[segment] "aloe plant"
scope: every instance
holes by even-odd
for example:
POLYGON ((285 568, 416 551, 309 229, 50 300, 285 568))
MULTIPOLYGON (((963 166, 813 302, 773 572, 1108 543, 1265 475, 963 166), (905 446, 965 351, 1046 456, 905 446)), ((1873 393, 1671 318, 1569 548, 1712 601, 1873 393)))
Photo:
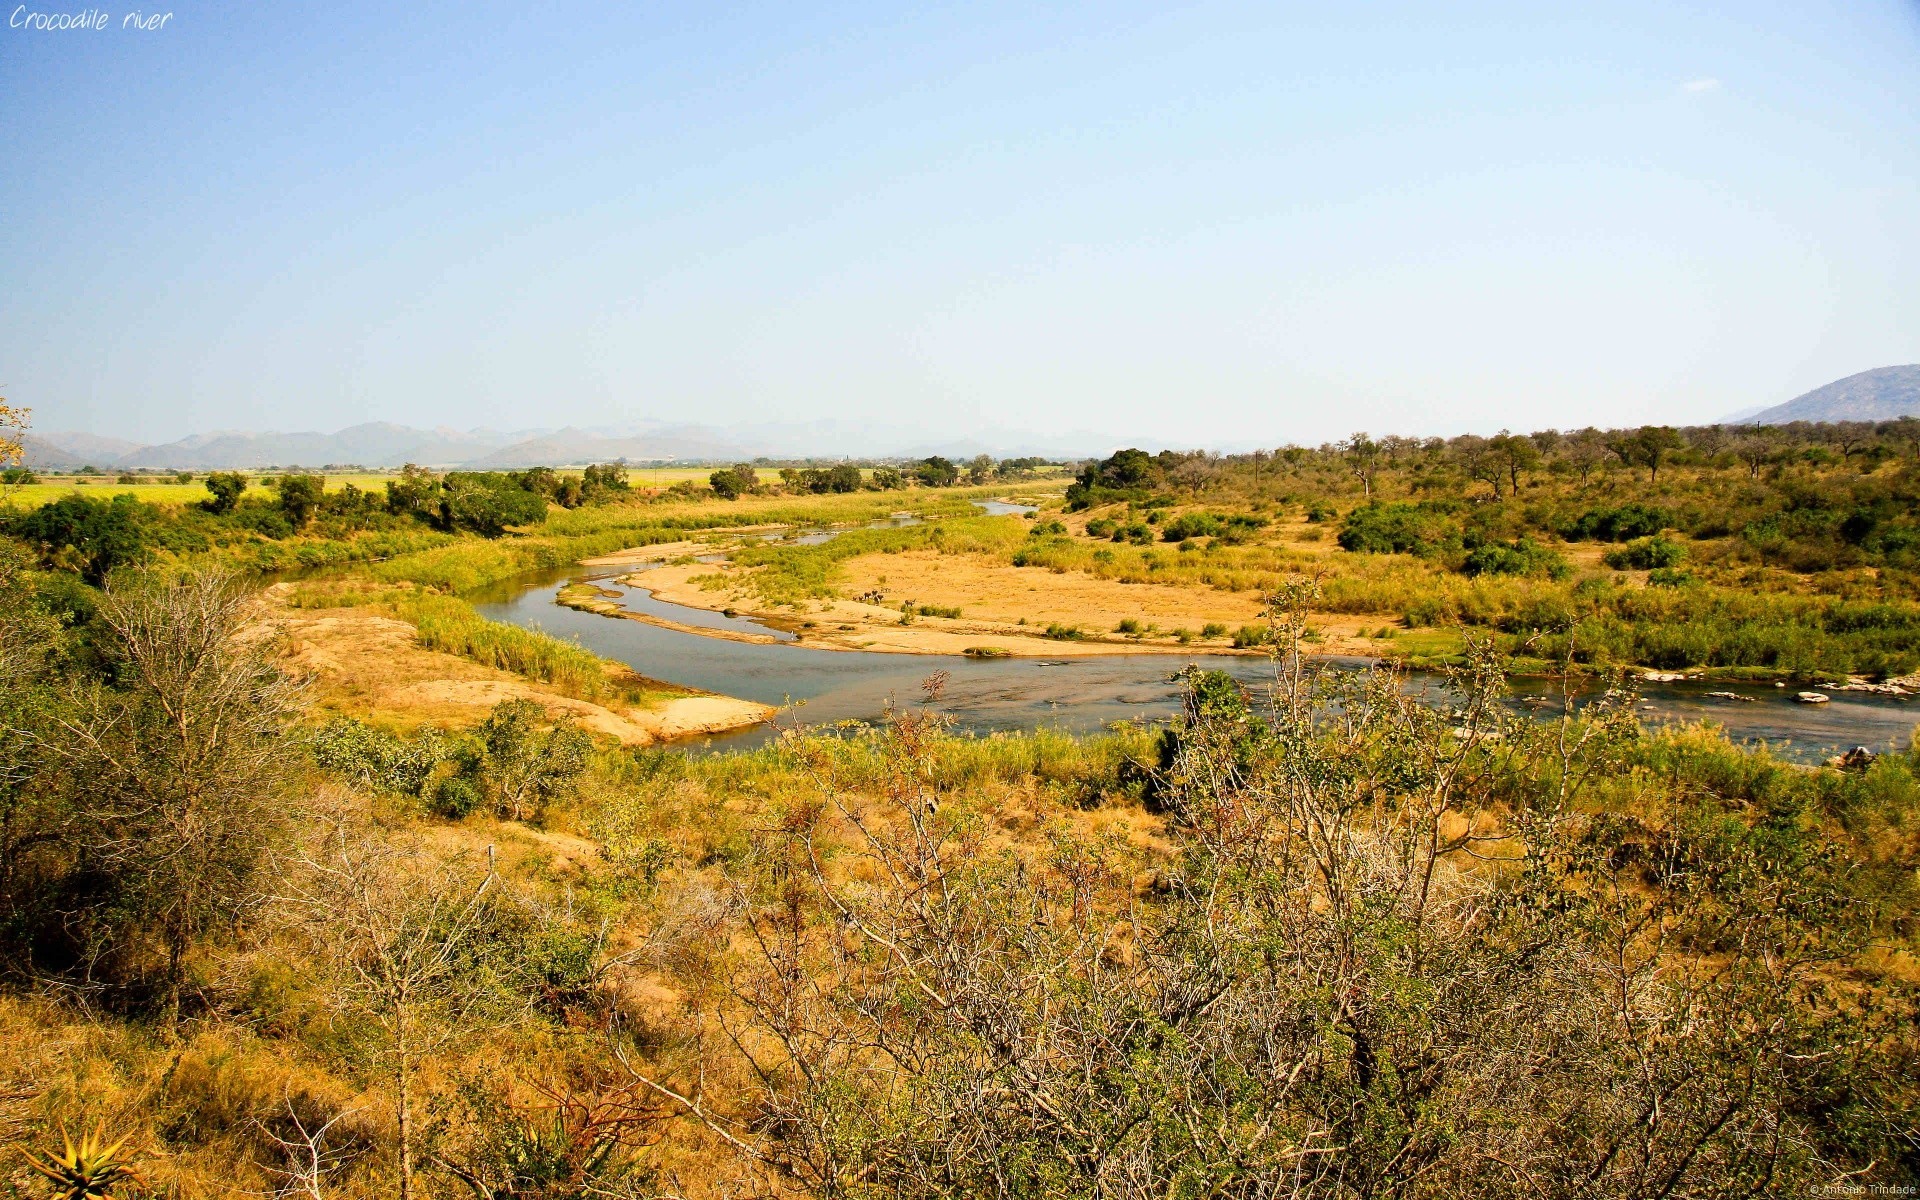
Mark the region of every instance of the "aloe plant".
POLYGON ((114 1196, 117 1188, 138 1189, 145 1185, 134 1166, 132 1152, 126 1150, 127 1136, 109 1143, 98 1129, 84 1134, 77 1144, 63 1127, 61 1151, 28 1156, 28 1165, 36 1172, 52 1182, 59 1200, 88 1200, 114 1196))

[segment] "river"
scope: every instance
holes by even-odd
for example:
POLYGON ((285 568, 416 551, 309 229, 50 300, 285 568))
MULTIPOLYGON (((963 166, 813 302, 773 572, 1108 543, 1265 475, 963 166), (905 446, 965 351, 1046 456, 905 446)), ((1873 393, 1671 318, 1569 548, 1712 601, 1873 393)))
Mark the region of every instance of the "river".
MULTIPOLYGON (((1178 687, 1171 676, 1187 664, 1222 670, 1256 687, 1273 679, 1273 663, 1257 656, 1130 654, 1051 660, 1024 658, 988 659, 816 649, 792 644, 747 643, 703 636, 566 608, 553 602, 559 587, 581 580, 621 593, 620 604, 689 625, 780 634, 752 620, 656 600, 644 589, 616 581, 637 569, 574 567, 511 579, 469 597, 483 616, 565 638, 655 679, 790 708, 780 723, 814 724, 876 718, 890 701, 909 704, 922 698, 921 682, 938 671, 947 673, 941 707, 961 730, 981 733, 1051 727, 1089 733, 1121 720, 1164 720, 1178 710, 1178 687)), ((1642 683, 1640 712, 1647 723, 1714 721, 1738 742, 1770 742, 1785 758, 1818 762, 1859 744, 1877 752, 1908 747, 1920 707, 1898 698, 1835 691, 1824 706, 1795 703, 1793 688, 1715 683, 1642 683), (1749 697, 1739 702, 1710 696, 1713 690, 1749 697)), ((765 743, 777 730, 764 725, 695 742, 693 750, 746 749, 765 743)), ((1516 704, 1558 695, 1552 680, 1516 679, 1513 686, 1516 704)), ((805 530, 784 536, 813 545, 837 531, 805 530)), ((1004 502, 981 502, 990 513, 1027 511, 1004 502)), ((913 522, 904 515, 879 524, 913 522)))

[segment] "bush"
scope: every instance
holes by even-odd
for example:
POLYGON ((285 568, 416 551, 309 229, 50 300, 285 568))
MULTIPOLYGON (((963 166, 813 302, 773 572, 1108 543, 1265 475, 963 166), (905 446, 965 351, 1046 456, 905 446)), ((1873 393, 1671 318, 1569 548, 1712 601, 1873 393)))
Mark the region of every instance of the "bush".
POLYGON ((1571 575, 1571 567, 1560 554, 1524 538, 1511 543, 1487 542, 1476 547, 1468 553, 1462 567, 1463 573, 1471 577, 1489 574, 1499 575, 1540 576, 1561 580, 1571 575))
POLYGON ((348 777, 366 789, 398 795, 421 796, 426 792, 435 770, 452 749, 441 735, 430 729, 410 740, 348 717, 336 717, 322 725, 309 736, 309 747, 319 767, 348 777))
POLYGON ((1458 530, 1447 516, 1424 504, 1376 502, 1356 509, 1349 514, 1338 537, 1341 549, 1357 553, 1402 553, 1420 555, 1430 554, 1457 540, 1458 530))
POLYGON ((1234 647, 1243 649, 1267 645, 1274 640, 1272 628, 1262 625, 1244 625, 1234 632, 1233 641, 1234 647))
POLYGON ((1649 570, 1675 567, 1686 558, 1686 548, 1679 543, 1663 536, 1652 536, 1638 539, 1617 550, 1608 553, 1605 557, 1606 565, 1615 569, 1649 570))
POLYGON ((1204 625, 1199 635, 1204 639, 1216 639, 1226 637, 1229 631, 1227 624, 1216 622, 1212 622, 1204 625))
POLYGON ((1055 640, 1083 640, 1086 635, 1078 627, 1059 623, 1050 623, 1043 634, 1044 637, 1055 640))
POLYGON ((1588 510, 1561 531, 1568 540, 1596 540, 1621 542, 1657 534, 1666 527, 1668 516, 1661 510, 1636 501, 1614 508, 1597 508, 1588 510))
POLYGON ((88 581, 99 585, 113 570, 145 560, 150 553, 149 536, 157 515, 150 508, 124 493, 106 501, 73 494, 43 506, 10 523, 9 533, 38 547, 52 563, 76 568, 88 581))

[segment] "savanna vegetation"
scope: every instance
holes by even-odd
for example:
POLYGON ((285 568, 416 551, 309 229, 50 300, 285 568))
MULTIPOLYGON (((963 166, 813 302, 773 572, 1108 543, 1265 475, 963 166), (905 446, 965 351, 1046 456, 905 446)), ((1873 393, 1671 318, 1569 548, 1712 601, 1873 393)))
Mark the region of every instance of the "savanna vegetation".
MULTIPOLYGON (((266 497, 209 478, 195 506, 113 501, 14 507, 0 536, 0 1174, 13 1196, 598 1197, 1731 1197, 1919 1186, 1920 753, 1891 753, 1808 769, 1699 729, 1644 730, 1625 691, 1544 718, 1501 703, 1509 649, 1600 665, 1593 631, 1684 640, 1703 618, 1746 624, 1756 647, 1779 646, 1779 613, 1799 613, 1818 657, 1896 643, 1831 629, 1844 605, 1902 613, 1901 504, 1890 500, 1846 564, 1746 562, 1739 547, 1803 463, 1767 462, 1749 472, 1753 508, 1707 503, 1728 473, 1685 433, 1628 454, 1645 487, 1601 493, 1549 459, 1473 477, 1447 447, 1381 463, 1348 447, 1235 460, 1120 455, 1085 468, 1063 508, 1028 518, 971 516, 970 467, 926 462, 906 496, 884 479, 843 492, 742 477, 639 494, 612 476, 401 476, 387 495, 351 499, 283 477, 266 497), (392 721, 314 702, 316 683, 275 632, 280 616, 356 608, 401 619, 421 648, 497 666, 582 699, 641 701, 651 684, 564 642, 483 622, 462 597, 493 582, 621 548, 696 543, 758 526, 872 521, 904 507, 938 521, 739 551, 733 569, 776 600, 830 595, 850 555, 929 551, 1271 594, 1269 621, 1199 632, 1275 656, 1270 694, 1188 670, 1177 720, 1099 734, 957 735, 942 718, 942 674, 879 723, 786 734, 760 751, 702 757, 615 741, 522 698, 465 721, 392 721), (1352 605, 1452 627, 1462 652, 1444 687, 1423 696, 1392 671, 1326 672, 1299 653, 1320 613, 1352 605), (260 571, 306 563, 332 568, 284 579, 264 603, 260 571)), ((1866 452, 1807 468, 1858 498, 1904 487, 1905 462, 1866 452)), ((928 599, 899 617, 960 615, 928 599)))
POLYGON ((315 721, 233 576, 163 567, 112 576, 83 611, 72 588, 15 549, 0 566, 0 963, 0 1041, 8 1048, 0 1139, 19 1195, 592 1196, 1741 1196, 1920 1182, 1913 963, 1920 759, 1891 753, 1853 770, 1797 768, 1699 731, 1643 732, 1625 695, 1543 722, 1504 707, 1496 652, 1482 646, 1437 703, 1388 673, 1326 675, 1292 653, 1307 610, 1283 602, 1276 691, 1253 697, 1223 676, 1189 673, 1177 722, 1102 735, 955 736, 940 719, 941 680, 878 726, 786 736, 764 751, 706 758, 608 745, 515 701, 468 728, 397 731, 345 716, 315 721))
POLYGON ((1341 443, 1232 456, 1124 451, 1084 468, 1066 494, 1071 523, 1040 527, 1017 560, 1130 581, 1182 582, 1232 590, 1272 590, 1292 575, 1318 576, 1326 613, 1389 617, 1402 629, 1482 630, 1522 657, 1600 667, 1629 665, 1757 678, 1895 678, 1920 666, 1920 419, 1889 422, 1747 428, 1644 428, 1429 439, 1352 437, 1341 443))

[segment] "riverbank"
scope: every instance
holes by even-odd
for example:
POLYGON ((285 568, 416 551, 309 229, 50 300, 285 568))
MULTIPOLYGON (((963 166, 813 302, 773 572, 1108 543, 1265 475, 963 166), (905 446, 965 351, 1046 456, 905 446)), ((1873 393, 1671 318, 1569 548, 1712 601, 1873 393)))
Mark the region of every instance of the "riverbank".
POLYGON ((319 709, 407 729, 423 725, 470 724, 504 700, 531 699, 555 719, 565 719, 626 745, 651 745, 683 738, 728 733, 760 724, 777 711, 767 704, 685 688, 648 688, 645 703, 594 702, 563 694, 560 689, 450 653, 424 648, 416 625, 364 608, 299 609, 286 604, 285 584, 263 593, 263 620, 281 636, 287 668, 306 680, 319 709))
MULTIPOLYGON (((667 605, 747 619, 787 638, 679 621, 621 606, 618 592, 576 584, 562 590, 555 600, 563 606, 726 640, 753 642, 795 640, 815 648, 909 654, 1055 658, 1100 655, 1264 654, 1265 598, 1255 593, 1127 581, 1011 564, 983 555, 914 550, 857 555, 840 563, 835 590, 852 596, 815 597, 787 604, 771 603, 752 586, 749 571, 736 568, 729 556, 742 545, 684 542, 632 548, 581 560, 586 569, 637 568, 614 579, 667 605)), ((1316 652, 1347 656, 1391 657, 1397 647, 1376 622, 1333 614, 1314 614, 1311 634, 1316 652)), ((1422 651, 1434 650, 1432 636, 1419 639, 1422 651)))

